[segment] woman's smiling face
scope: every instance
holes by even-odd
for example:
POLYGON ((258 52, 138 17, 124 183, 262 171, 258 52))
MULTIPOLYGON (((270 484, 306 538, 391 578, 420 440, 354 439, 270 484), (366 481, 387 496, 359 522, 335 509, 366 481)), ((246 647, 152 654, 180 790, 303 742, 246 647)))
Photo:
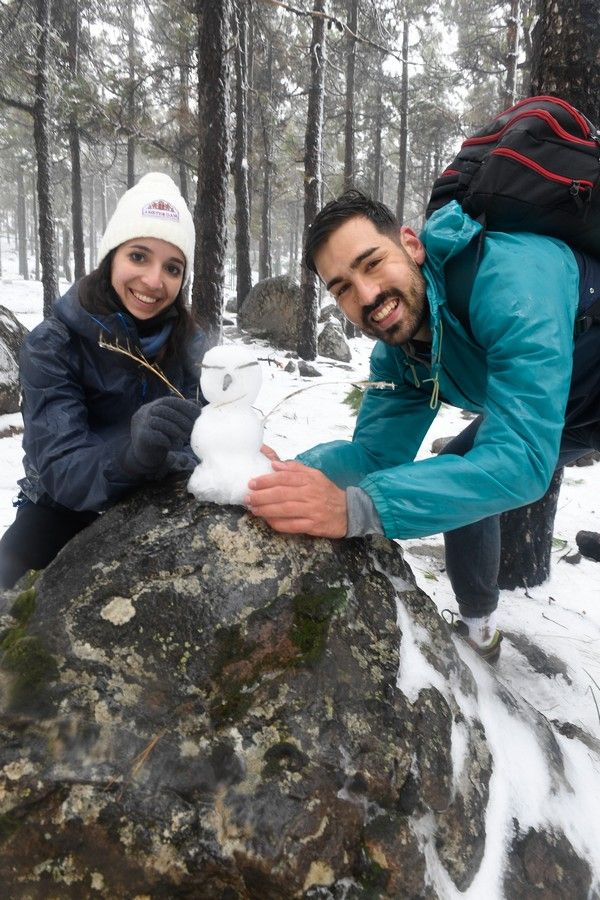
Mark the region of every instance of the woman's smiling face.
POLYGON ((181 289, 185 268, 185 258, 182 252, 172 244, 160 239, 143 237, 133 239, 122 244, 115 251, 112 262, 111 281, 113 287, 127 311, 137 319, 146 320, 156 316, 173 303, 181 289))

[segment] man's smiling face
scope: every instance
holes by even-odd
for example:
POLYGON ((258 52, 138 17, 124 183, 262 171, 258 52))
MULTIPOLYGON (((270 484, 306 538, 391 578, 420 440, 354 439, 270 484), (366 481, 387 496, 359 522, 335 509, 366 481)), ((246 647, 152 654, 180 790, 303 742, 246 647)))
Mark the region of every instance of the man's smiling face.
POLYGON ((397 240, 379 232, 370 220, 362 216, 356 216, 342 223, 314 253, 314 262, 319 275, 348 319, 365 333, 393 345, 401 345, 414 338, 425 340, 430 336, 427 317, 428 310, 425 281, 420 268, 425 258, 424 247, 412 230, 404 226, 398 230, 397 240))

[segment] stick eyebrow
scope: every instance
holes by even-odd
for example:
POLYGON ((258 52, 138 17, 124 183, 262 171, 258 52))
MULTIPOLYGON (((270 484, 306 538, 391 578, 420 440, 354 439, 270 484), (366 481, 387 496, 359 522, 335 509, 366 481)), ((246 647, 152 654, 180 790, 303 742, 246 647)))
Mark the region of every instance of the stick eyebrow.
MULTIPOLYGON (((360 253, 354 258, 350 264, 350 269, 355 270, 365 259, 378 250, 378 246, 373 246, 360 253)), ((341 276, 336 276, 326 284, 326 289, 329 290, 336 284, 344 280, 341 276)))

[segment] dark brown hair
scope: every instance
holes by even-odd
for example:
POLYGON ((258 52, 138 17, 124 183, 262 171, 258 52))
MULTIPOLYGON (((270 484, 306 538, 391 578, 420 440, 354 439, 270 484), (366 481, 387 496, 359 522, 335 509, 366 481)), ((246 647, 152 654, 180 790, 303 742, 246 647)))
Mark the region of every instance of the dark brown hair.
MULTIPOLYGON (((98 267, 81 280, 79 288, 79 298, 82 305, 88 312, 104 315, 109 315, 119 311, 126 311, 111 282, 112 262, 115 250, 112 250, 101 262, 98 267)), ((195 330, 196 326, 186 305, 185 293, 182 288, 169 308, 175 310, 177 314, 171 334, 158 356, 158 361, 163 365, 171 359, 182 354, 183 349, 191 338, 195 330)))
POLYGON ((384 204, 369 197, 355 188, 347 191, 321 209, 308 229, 308 234, 304 254, 304 263, 311 271, 316 272, 314 261, 314 254, 333 232, 348 220, 355 217, 362 217, 368 219, 375 227, 378 232, 394 239, 398 240, 399 223, 391 210, 384 204))

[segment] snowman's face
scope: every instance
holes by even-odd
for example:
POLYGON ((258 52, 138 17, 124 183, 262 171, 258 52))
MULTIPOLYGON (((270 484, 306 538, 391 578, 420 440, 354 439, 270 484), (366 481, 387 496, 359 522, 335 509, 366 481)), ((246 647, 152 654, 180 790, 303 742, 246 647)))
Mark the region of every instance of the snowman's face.
POLYGON ((254 354, 245 348, 234 345, 213 347, 206 353, 201 364, 201 376, 200 383, 203 396, 209 403, 220 404, 227 404, 244 399, 249 406, 254 402, 260 389, 262 378, 259 364, 254 354))

